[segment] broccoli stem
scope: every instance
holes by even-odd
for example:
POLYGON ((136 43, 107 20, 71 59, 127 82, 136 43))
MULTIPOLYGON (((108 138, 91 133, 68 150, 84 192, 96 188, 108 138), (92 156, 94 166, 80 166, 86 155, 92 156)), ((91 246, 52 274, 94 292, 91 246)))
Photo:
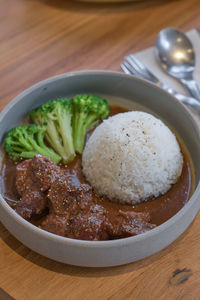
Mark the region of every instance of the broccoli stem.
POLYGON ((62 112, 59 112, 58 115, 58 120, 60 131, 61 136, 62 136, 64 148, 66 152, 68 158, 68 162, 70 162, 74 160, 75 154, 73 142, 72 136, 71 117, 71 115, 64 113, 66 114, 62 114, 62 112))
POLYGON ((81 113, 77 114, 74 126, 75 130, 73 132, 73 139, 74 147, 75 151, 79 154, 82 154, 84 147, 86 135, 85 117, 85 115, 82 111, 81 113))
POLYGON ((31 159, 37 154, 39 153, 33 152, 21 152, 20 155, 21 158, 27 159, 31 159))
POLYGON ((55 127, 55 123, 51 120, 50 119, 47 126, 48 132, 46 134, 46 138, 48 142, 52 147, 62 158, 64 162, 67 162, 68 160, 68 156, 62 144, 62 142, 57 130, 55 127))

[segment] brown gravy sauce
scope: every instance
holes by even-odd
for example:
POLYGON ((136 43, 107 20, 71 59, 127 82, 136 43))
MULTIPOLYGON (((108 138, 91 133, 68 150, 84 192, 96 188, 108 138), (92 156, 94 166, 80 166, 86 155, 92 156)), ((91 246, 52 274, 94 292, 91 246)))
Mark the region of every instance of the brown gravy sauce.
MULTIPOLYGON (((185 204, 189 199, 192 192, 193 180, 192 168, 189 157, 184 149, 183 145, 180 145, 182 150, 184 161, 183 170, 181 175, 177 183, 172 186, 172 187, 166 194, 134 206, 116 204, 111 202, 107 198, 102 199, 97 194, 96 196, 100 204, 109 209, 110 212, 121 209, 125 211, 149 212, 151 219, 151 223, 158 225, 162 224, 178 212, 185 204)), ((16 203, 19 199, 19 195, 17 193, 15 185, 16 177, 16 165, 5 155, 2 166, 1 177, 1 184, 4 197, 7 202, 11 207, 15 207, 16 203)), ((74 185, 78 186, 82 183, 87 183, 82 173, 81 164, 81 157, 77 155, 73 162, 66 167, 62 166, 65 171, 68 178, 74 185)), ((110 115, 112 115, 123 112, 127 111, 127 109, 117 106, 111 106, 110 111, 111 109, 110 115)), ((31 221, 33 223, 39 226, 43 218, 31 221)), ((88 131, 88 137, 90 136, 93 130, 88 131)))

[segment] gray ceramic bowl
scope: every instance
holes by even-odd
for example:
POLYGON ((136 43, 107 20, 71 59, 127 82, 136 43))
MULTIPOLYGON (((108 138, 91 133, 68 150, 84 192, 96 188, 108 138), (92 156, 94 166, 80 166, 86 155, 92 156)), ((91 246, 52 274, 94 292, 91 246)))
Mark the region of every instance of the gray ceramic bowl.
POLYGON ((182 138, 189 151, 193 161, 196 181, 195 187, 195 191, 187 204, 173 217, 163 224, 152 230, 143 234, 133 237, 126 238, 118 240, 96 242, 76 240, 61 237, 47 232, 40 229, 21 218, 0 196, 0 220, 9 231, 26 246, 43 255, 61 262, 75 265, 95 267, 112 266, 124 264, 138 260, 148 256, 162 249, 174 241, 190 224, 199 210, 200 204, 199 198, 200 192, 199 177, 200 179, 200 138, 197 126, 188 112, 177 100, 159 88, 147 82, 122 73, 106 71, 84 71, 72 73, 62 74, 43 81, 29 88, 14 99, 3 111, 0 116, 0 141, 2 142, 4 136, 10 128, 19 124, 21 120, 31 109, 48 100, 60 96, 72 96, 78 93, 91 93, 104 96, 112 103, 119 104, 128 108, 141 109, 152 113, 158 116, 170 125, 182 138))

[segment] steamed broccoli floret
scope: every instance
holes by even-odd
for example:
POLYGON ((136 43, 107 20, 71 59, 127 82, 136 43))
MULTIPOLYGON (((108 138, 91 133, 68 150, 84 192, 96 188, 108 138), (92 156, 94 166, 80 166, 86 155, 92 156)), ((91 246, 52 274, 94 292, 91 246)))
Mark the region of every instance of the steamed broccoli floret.
POLYGON ((74 159, 75 155, 72 136, 71 117, 71 104, 69 99, 65 98, 58 98, 52 101, 49 101, 30 112, 30 115, 34 123, 41 125, 46 125, 47 130, 45 136, 50 146, 61 156, 64 163, 68 163, 74 159))
POLYGON ((40 154, 49 158, 57 164, 62 158, 53 151, 53 150, 48 148, 44 143, 44 137, 46 130, 46 126, 41 126, 32 124, 30 125, 20 126, 13 128, 9 131, 7 136, 4 142, 5 150, 13 161, 18 161, 24 159, 33 158, 36 154, 40 154))
POLYGON ((72 100, 72 111, 73 113, 72 118, 73 140, 75 151, 80 154, 82 154, 84 146, 87 130, 96 125, 99 121, 104 119, 108 116, 109 112, 109 106, 108 101, 104 99, 97 96, 91 95, 80 95, 75 96, 72 100))

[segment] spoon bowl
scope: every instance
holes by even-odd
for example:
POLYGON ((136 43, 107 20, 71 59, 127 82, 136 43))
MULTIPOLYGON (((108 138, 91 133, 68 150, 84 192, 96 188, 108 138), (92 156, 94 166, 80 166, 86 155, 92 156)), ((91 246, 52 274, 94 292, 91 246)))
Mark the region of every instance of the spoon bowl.
POLYGON ((187 74, 190 78, 194 70, 195 64, 195 56, 194 49, 192 44, 185 34, 175 29, 171 28, 168 28, 161 31, 158 36, 156 45, 157 47, 157 51, 162 67, 170 74, 175 77, 181 78, 185 78, 187 74))
POLYGON ((161 31, 158 35, 156 46, 156 53, 160 64, 163 69, 170 75, 174 77, 180 81, 188 90, 194 97, 200 100, 200 91, 196 83, 193 78, 193 74, 195 67, 195 52, 192 44, 188 37, 183 33, 176 29, 170 28, 166 28, 161 31))

